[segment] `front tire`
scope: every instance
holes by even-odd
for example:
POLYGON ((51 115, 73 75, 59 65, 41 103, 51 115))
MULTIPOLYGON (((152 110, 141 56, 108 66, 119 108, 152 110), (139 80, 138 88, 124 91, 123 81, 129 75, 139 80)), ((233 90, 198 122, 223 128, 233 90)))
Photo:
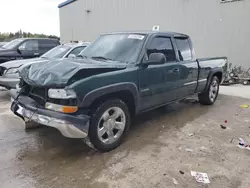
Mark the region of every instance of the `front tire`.
POLYGON ((111 99, 102 103, 97 107, 94 110, 90 121, 90 125, 88 139, 90 143, 88 145, 97 150, 103 152, 108 152, 118 147, 121 143, 130 125, 130 116, 128 108, 126 104, 122 100, 116 99, 111 99))
POLYGON ((216 101, 219 91, 219 86, 220 82, 218 78, 215 76, 213 76, 211 81, 207 90, 204 92, 198 95, 199 100, 200 104, 205 105, 210 105, 214 104, 215 100, 216 101))

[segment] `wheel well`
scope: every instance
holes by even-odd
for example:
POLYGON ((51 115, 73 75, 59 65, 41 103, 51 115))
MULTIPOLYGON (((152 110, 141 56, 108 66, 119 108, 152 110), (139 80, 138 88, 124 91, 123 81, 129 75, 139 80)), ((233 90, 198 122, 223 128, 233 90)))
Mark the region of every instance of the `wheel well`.
POLYGON ((107 94, 100 97, 94 100, 90 107, 90 109, 91 111, 97 107, 101 103, 109 99, 119 99, 123 101, 127 106, 132 117, 133 116, 134 116, 136 112, 135 100, 133 95, 130 91, 124 90, 122 91, 120 91, 107 94))
POLYGON ((217 72, 212 75, 215 76, 219 79, 219 80, 221 84, 222 78, 222 72, 217 72))

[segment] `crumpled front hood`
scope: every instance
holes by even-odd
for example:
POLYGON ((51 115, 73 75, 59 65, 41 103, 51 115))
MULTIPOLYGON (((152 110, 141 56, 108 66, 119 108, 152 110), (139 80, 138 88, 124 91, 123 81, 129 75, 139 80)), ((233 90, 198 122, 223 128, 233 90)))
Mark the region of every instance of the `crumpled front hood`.
POLYGON ((122 63, 117 63, 109 61, 109 62, 100 61, 96 61, 92 59, 59 59, 57 60, 53 60, 45 62, 41 62, 25 66, 20 72, 20 75, 25 82, 31 85, 34 85, 38 87, 48 86, 53 87, 65 87, 70 79, 76 74, 81 71, 82 78, 84 78, 84 70, 97 70, 100 74, 100 69, 107 73, 107 69, 114 70, 120 70, 126 68, 126 64, 122 63))

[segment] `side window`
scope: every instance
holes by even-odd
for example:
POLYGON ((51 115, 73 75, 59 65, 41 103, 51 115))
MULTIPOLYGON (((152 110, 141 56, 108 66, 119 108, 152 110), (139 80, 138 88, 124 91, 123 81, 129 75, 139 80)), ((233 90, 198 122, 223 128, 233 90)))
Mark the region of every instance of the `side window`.
POLYGON ((188 38, 175 38, 176 43, 177 47, 180 60, 183 61, 192 60, 192 53, 188 38))
POLYGON ((84 46, 80 47, 78 47, 71 51, 68 56, 71 54, 74 54, 76 56, 86 47, 84 46))
POLYGON ((46 52, 51 49, 55 47, 56 46, 58 45, 52 40, 41 39, 40 41, 39 39, 39 47, 40 51, 45 52, 46 52))
POLYGON ((154 37, 152 41, 147 48, 147 56, 150 57, 148 56, 152 53, 163 53, 165 55, 167 62, 176 61, 176 57, 174 49, 170 38, 166 37, 154 37))
POLYGON ((26 41, 19 46, 19 50, 26 51, 38 51, 38 41, 36 40, 30 40, 26 41))

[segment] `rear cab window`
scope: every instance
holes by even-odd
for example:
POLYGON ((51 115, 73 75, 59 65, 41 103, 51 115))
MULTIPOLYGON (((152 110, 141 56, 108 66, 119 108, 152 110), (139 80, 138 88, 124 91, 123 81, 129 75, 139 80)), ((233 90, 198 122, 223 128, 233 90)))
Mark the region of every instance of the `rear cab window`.
POLYGON ((192 55, 192 51, 191 46, 189 40, 189 38, 187 37, 175 37, 176 47, 177 45, 178 54, 180 61, 188 61, 193 59, 192 55))

